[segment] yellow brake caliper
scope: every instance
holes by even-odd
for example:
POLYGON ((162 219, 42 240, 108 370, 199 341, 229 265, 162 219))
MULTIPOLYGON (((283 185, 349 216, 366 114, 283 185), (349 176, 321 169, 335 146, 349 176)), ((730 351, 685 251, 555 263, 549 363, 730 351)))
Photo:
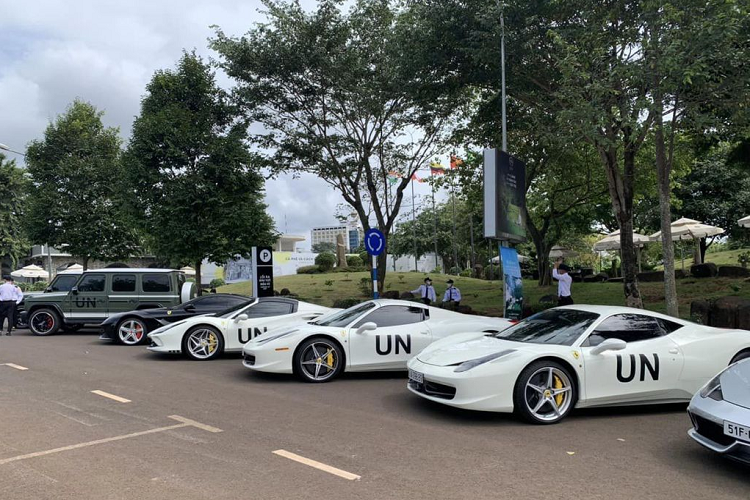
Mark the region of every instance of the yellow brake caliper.
POLYGON ((209 337, 209 350, 212 354, 215 350, 217 345, 217 339, 215 335, 216 334, 211 333, 209 337))
POLYGON ((334 360, 333 349, 329 350, 326 356, 326 363, 329 369, 333 369, 333 362, 334 360))
MULTIPOLYGON (((563 388, 563 384, 561 379, 556 375, 555 374, 553 385, 555 389, 558 389, 563 388)), ((564 397, 564 393, 559 394, 555 396, 555 401, 558 407, 562 404, 564 397)))

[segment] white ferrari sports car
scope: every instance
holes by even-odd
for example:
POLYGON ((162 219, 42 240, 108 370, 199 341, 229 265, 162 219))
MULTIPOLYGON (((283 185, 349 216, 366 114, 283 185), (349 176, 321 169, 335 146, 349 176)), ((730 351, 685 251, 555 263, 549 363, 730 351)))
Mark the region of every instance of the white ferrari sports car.
POLYGON ((750 464, 750 359, 745 359, 724 369, 708 382, 693 398, 688 408, 688 412, 694 427, 688 431, 689 436, 703 446, 713 451, 738 461, 750 464))
POLYGON ((326 382, 332 380, 344 371, 405 370, 407 360, 436 340, 458 332, 470 331, 499 332, 512 324, 508 319, 472 316, 412 302, 380 299, 368 301, 310 323, 268 333, 249 342, 243 348, 244 366, 257 371, 280 373, 295 373, 306 382, 326 382))
POLYGON ((270 297, 257 299, 237 305, 217 314, 196 316, 161 327, 151 332, 148 336, 152 341, 148 349, 155 352, 168 353, 183 353, 195 360, 208 360, 216 358, 223 352, 240 351, 245 343, 271 329, 305 323, 335 310, 289 298, 270 297))
POLYGON ((408 388, 417 395, 446 405, 482 411, 515 412, 532 423, 548 424, 560 421, 575 407, 609 406, 685 402, 717 372, 732 363, 750 356, 750 331, 713 328, 644 310, 619 307, 576 305, 550 309, 532 316, 497 334, 469 333, 453 336, 433 344, 410 361, 408 388))

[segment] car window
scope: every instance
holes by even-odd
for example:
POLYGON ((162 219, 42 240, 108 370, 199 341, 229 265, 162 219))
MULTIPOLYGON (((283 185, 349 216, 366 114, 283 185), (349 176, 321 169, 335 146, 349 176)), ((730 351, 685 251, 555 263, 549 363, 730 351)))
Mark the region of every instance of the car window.
POLYGON ((314 322, 311 323, 322 326, 339 327, 345 327, 367 311, 374 308, 375 304, 371 302, 365 302, 336 313, 314 322))
POLYGON ((293 304, 284 302, 272 301, 261 301, 250 307, 244 312, 250 318, 269 317, 289 314, 293 312, 293 304))
POLYGON ((595 329, 583 345, 588 346, 595 346, 607 339, 616 338, 628 342, 636 342, 660 337, 666 333, 662 328, 655 318, 644 315, 627 313, 614 315, 606 319, 600 324, 595 329))
POLYGON ((379 327, 387 327, 411 324, 424 321, 424 308, 413 306, 384 306, 372 312, 361 319, 354 325, 355 329, 365 323, 369 322, 373 322, 379 327))
POLYGON ((245 302, 247 300, 237 300, 233 297, 219 296, 211 294, 212 295, 205 295, 192 301, 193 304, 200 307, 219 308, 226 308, 241 302, 245 302))
POLYGON ((170 276, 167 274, 144 274, 142 280, 142 288, 143 292, 152 293, 169 292, 171 289, 170 282, 170 276))
POLYGON ((257 300, 253 298, 248 298, 243 301, 237 304, 228 306, 227 308, 215 314, 215 316, 223 318, 228 318, 235 315, 240 310, 246 308, 257 300))
POLYGON ((135 292, 136 288, 136 276, 131 274, 125 275, 121 275, 115 274, 112 278, 112 292, 135 292))
POLYGON ((93 274, 91 275, 87 275, 82 278, 77 287, 79 292, 103 292, 105 289, 105 284, 106 280, 105 275, 99 274, 93 274))
POLYGON ((80 276, 78 275, 62 275, 57 277, 54 281, 51 286, 51 291, 70 291, 75 284, 78 280, 80 276))
POLYGON ((497 338, 511 341, 541 344, 566 345, 573 345, 600 316, 595 313, 573 309, 551 309, 531 316, 513 326, 492 335, 497 338))
POLYGON ((669 334, 683 327, 683 325, 675 322, 660 318, 656 318, 657 321, 666 334, 669 334))

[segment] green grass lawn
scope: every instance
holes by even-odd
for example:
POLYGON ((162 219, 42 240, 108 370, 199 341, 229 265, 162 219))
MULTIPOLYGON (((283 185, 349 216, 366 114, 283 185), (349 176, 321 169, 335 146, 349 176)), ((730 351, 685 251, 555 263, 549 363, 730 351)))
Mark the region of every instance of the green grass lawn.
MULTIPOLYGON (((738 266, 740 265, 737 259, 740 253, 746 252, 750 251, 750 249, 743 249, 731 250, 716 252, 707 252, 705 256, 705 261, 713 263, 719 266, 725 265, 738 266)), ((685 258, 684 262, 685 268, 687 271, 693 263, 693 255, 692 250, 685 249, 685 258)), ((681 269, 682 261, 680 251, 676 249, 675 252, 675 265, 676 269, 681 269)), ((658 266, 658 269, 663 269, 663 266, 658 266)))
MULTIPOLYGON (((338 299, 354 297, 366 299, 359 288, 360 279, 370 276, 368 272, 337 273, 310 275, 295 275, 275 277, 274 282, 276 291, 287 288, 301 299, 329 307, 338 299)), ((696 279, 690 278, 677 281, 681 317, 689 318, 690 301, 702 298, 713 298, 728 295, 750 298, 750 283, 743 280, 719 278, 696 279)), ((453 277, 463 296, 462 303, 470 306, 479 313, 490 315, 502 315, 502 281, 487 281, 470 278, 453 277)), ((576 303, 611 305, 624 305, 622 283, 574 283, 572 290, 576 303)), ((404 273, 388 272, 386 279, 386 290, 410 291, 416 289, 423 281, 425 274, 412 272, 404 273)), ((665 312, 663 283, 641 283, 640 287, 646 309, 665 312)), ((537 304, 543 295, 556 295, 556 286, 540 288, 534 280, 524 280, 524 299, 530 304, 537 304)), ((251 295, 252 287, 250 281, 223 286, 218 291, 251 295)), ((442 275, 431 275, 439 300, 446 288, 445 281, 449 277, 442 275)))

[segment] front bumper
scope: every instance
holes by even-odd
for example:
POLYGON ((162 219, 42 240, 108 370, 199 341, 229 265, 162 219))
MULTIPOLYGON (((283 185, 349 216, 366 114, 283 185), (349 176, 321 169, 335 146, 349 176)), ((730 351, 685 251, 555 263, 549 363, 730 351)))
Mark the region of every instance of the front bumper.
POLYGON ((292 364, 292 359, 294 350, 290 347, 283 347, 269 348, 266 347, 253 349, 243 348, 243 366, 251 370, 270 373, 278 373, 289 374, 293 373, 292 364), (276 349, 282 349, 277 351, 276 349))
POLYGON ((689 436, 699 444, 715 452, 744 463, 750 464, 750 442, 741 441, 724 434, 724 422, 726 421, 750 427, 750 410, 724 401, 717 401, 711 398, 703 398, 697 393, 693 398, 687 410, 692 422, 693 426, 688 432, 689 436))
POLYGON ((175 340, 171 334, 171 332, 166 332, 163 334, 149 334, 148 336, 151 341, 150 345, 146 348, 150 351, 163 353, 182 354, 181 343, 181 335, 179 335, 179 339, 175 340))
POLYGON ((515 383, 515 378, 507 376, 499 376, 496 371, 488 366, 479 366, 471 370, 461 373, 455 373, 455 366, 437 366, 424 363, 414 357, 408 364, 409 369, 423 374, 424 381, 421 385, 411 381, 407 384, 407 388, 413 393, 428 400, 455 407, 473 410, 509 413, 513 412, 513 390, 515 383))
POLYGON ((101 324, 100 327, 100 335, 99 340, 110 341, 115 340, 116 330, 116 324, 101 324))

